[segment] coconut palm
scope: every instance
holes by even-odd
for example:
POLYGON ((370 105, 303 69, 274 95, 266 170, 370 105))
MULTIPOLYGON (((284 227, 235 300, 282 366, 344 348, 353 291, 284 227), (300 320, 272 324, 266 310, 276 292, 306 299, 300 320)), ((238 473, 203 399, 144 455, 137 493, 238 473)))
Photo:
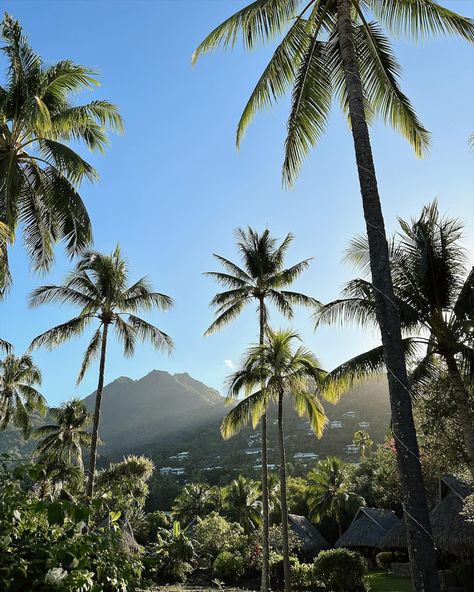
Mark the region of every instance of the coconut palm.
POLYGON ((309 485, 307 502, 310 513, 310 518, 316 522, 320 522, 325 517, 333 518, 338 526, 340 537, 342 534, 342 522, 347 515, 356 511, 358 507, 365 504, 365 500, 351 489, 351 485, 345 465, 341 460, 334 456, 318 462, 317 467, 309 473, 307 478, 309 485))
POLYGON ((247 534, 251 533, 261 524, 262 520, 260 493, 260 489, 258 483, 239 474, 239 477, 231 482, 226 491, 226 515, 231 521, 239 523, 244 529, 247 534))
POLYGON ((364 430, 357 430, 354 434, 353 439, 353 443, 358 446, 359 446, 361 459, 365 459, 365 455, 366 449, 370 448, 374 444, 368 432, 364 430))
MULTIPOLYGON (((437 361, 445 362, 454 394, 471 472, 474 479, 474 419, 469 389, 472 389, 474 368, 474 269, 468 269, 466 255, 461 246, 462 226, 459 220, 440 216, 437 201, 423 208, 420 217, 409 222, 399 219, 401 230, 392 242, 391 251, 392 274, 394 278, 395 298, 403 331, 407 336, 404 341, 406 351, 411 356, 414 366, 411 377, 412 389, 416 395, 417 385, 425 384, 438 374, 440 366, 437 361), (416 359, 421 347, 424 353, 421 359, 416 359)), ((376 323, 375 302, 375 288, 368 278, 362 277, 349 282, 344 289, 343 298, 322 306, 316 314, 317 323, 354 322, 365 326, 376 323)), ((377 373, 384 369, 383 349, 381 346, 351 359, 331 372, 336 384, 341 378, 344 389, 368 374, 377 373)), ((367 269, 368 249, 365 237, 358 237, 351 244, 348 257, 363 269, 367 269)))
POLYGON ((300 416, 305 415, 309 420, 311 427, 318 437, 321 437, 327 419, 317 394, 313 392, 316 385, 321 385, 326 374, 321 368, 318 361, 310 351, 301 345, 295 349, 294 342, 300 340, 299 334, 289 330, 274 332, 268 328, 263 345, 252 346, 245 355, 242 368, 230 377, 228 400, 232 401, 244 392, 247 396, 234 407, 224 418, 221 428, 221 432, 224 438, 229 438, 239 432, 243 426, 250 422, 255 426, 272 400, 278 402, 278 439, 280 455, 280 490, 285 586, 286 591, 291 590, 291 580, 288 538, 288 513, 286 479, 286 466, 283 419, 283 399, 285 394, 291 396, 296 410, 300 416))
POLYGON ((61 303, 70 304, 80 307, 79 315, 45 332, 34 339, 31 348, 44 346, 50 350, 79 335, 93 322, 99 322, 84 355, 77 382, 79 383, 93 360, 99 358, 99 376, 96 394, 90 454, 87 494, 91 498, 93 494, 97 454, 101 406, 104 382, 108 334, 110 328, 114 327, 116 336, 122 345, 125 356, 133 356, 137 341, 147 340, 157 349, 172 350, 173 344, 171 338, 155 326, 135 314, 140 311, 169 310, 174 302, 170 297, 154 291, 146 278, 142 278, 130 286, 128 264, 118 245, 110 255, 102 254, 94 251, 84 252, 71 274, 67 276, 63 285, 45 285, 34 290, 30 298, 30 305, 34 307, 47 303, 61 303))
POLYGON ((3 430, 11 423, 21 429, 24 437, 28 437, 31 430, 31 420, 30 415, 34 410, 44 414, 46 410, 46 400, 34 386, 41 385, 42 379, 40 369, 33 362, 31 356, 25 355, 18 357, 13 354, 8 354, 0 363, 0 429, 3 430))
MULTIPOLYGON (((236 231, 237 246, 243 262, 242 267, 219 255, 214 255, 224 268, 225 272, 208 272, 217 282, 227 289, 223 292, 219 293, 211 300, 211 306, 215 307, 217 317, 205 333, 213 333, 237 317, 246 305, 256 301, 259 320, 259 344, 263 343, 269 315, 268 304, 272 304, 287 318, 293 317, 293 305, 316 306, 316 300, 288 289, 301 273, 308 268, 310 260, 305 260, 285 269, 285 256, 294 237, 289 233, 279 245, 267 229, 261 235, 249 227, 247 230, 240 229, 236 231)), ((262 505, 263 513, 262 592, 269 591, 269 546, 268 541, 269 519, 267 452, 267 420, 265 412, 261 417, 262 443, 262 505)))
POLYGON ((181 523, 186 526, 198 517, 204 518, 209 512, 212 501, 212 494, 208 485, 201 483, 190 483, 184 487, 180 494, 176 498, 173 505, 172 510, 173 517, 181 523))
MULTIPOLYGON (((48 269, 54 260, 53 245, 62 240, 69 255, 75 255, 91 242, 91 225, 87 211, 77 189, 84 178, 93 181, 98 177, 95 169, 67 144, 72 141, 82 141, 91 150, 103 151, 107 143, 106 129, 121 131, 122 121, 116 106, 105 100, 96 100, 83 105, 74 105, 71 101, 72 94, 98 86, 96 70, 64 60, 48 67, 44 66, 40 56, 33 51, 19 23, 6 14, 0 26, 0 35, 5 43, 2 49, 8 64, 8 75, 4 85, 0 87, 0 221, 6 224, 10 232, 9 241, 2 241, 1 247, 6 258, 8 242, 13 242, 17 227, 21 226, 26 249, 35 269, 48 269)), ((2 280, 9 278, 2 273, 2 280)))
POLYGON ((413 147, 417 155, 425 153, 429 145, 429 136, 399 84, 400 68, 384 28, 394 35, 405 35, 415 39, 430 35, 457 35, 470 42, 474 42, 474 22, 430 0, 255 0, 227 19, 210 33, 194 52, 193 62, 202 54, 220 47, 234 46, 240 35, 245 48, 252 50, 261 42, 274 42, 275 36, 283 36, 247 102, 237 128, 237 146, 256 112, 271 105, 293 88, 283 167, 283 180, 288 186, 293 183, 310 148, 315 146, 325 131, 333 98, 337 99, 345 116, 350 120, 369 244, 373 282, 377 290, 377 314, 388 366, 393 428, 397 435, 398 462, 405 495, 406 509, 414 519, 407 528, 414 583, 417 590, 439 590, 428 512, 424 491, 399 322, 396 309, 391 305, 393 294, 387 242, 368 125, 378 116, 403 135, 413 147))
POLYGON ((36 449, 39 455, 63 459, 70 465, 75 464, 83 471, 84 470, 82 454, 82 449, 91 444, 91 433, 85 430, 92 424, 92 414, 88 412, 83 402, 78 399, 72 399, 55 408, 51 408, 49 412, 56 423, 44 425, 35 430, 34 436, 39 439, 36 449))

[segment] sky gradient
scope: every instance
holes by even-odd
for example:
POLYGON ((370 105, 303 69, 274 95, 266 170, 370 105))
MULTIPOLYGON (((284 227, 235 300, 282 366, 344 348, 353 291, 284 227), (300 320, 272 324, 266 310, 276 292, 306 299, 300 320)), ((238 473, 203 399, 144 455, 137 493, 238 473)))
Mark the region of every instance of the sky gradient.
MULTIPOLYGON (((214 317, 207 305, 217 288, 202 272, 218 268, 212 257, 213 251, 234 260, 233 229, 249 225, 282 238, 291 231, 296 237, 288 255, 288 264, 314 256, 311 267, 294 287, 324 302, 337 297, 342 284, 353 277, 354 271, 340 260, 350 237, 365 230, 350 132, 335 103, 326 136, 308 158, 293 191, 282 190, 281 173, 288 99, 254 119, 239 153, 235 148, 235 129, 240 113, 270 54, 269 46, 248 55, 241 49, 204 56, 193 69, 190 55, 206 33, 247 2, 243 0, 57 1, 18 0, 2 2, 2 7, 20 20, 32 44, 47 64, 65 58, 100 69, 101 88, 76 98, 79 103, 103 97, 119 105, 125 121, 125 134, 111 137, 111 145, 105 156, 80 153, 97 167, 101 179, 94 185, 84 183, 81 191, 93 221, 96 250, 111 251, 118 241, 129 261, 132 281, 147 274, 156 289, 173 297, 177 304, 171 312, 146 317, 172 336, 177 349, 171 359, 143 344, 132 359, 124 359, 116 342, 111 341, 106 368, 106 382, 123 375, 136 379, 157 368, 174 372, 186 372, 222 392, 225 378, 249 343, 256 339, 257 318, 253 307, 218 334, 204 339, 203 333, 214 317)), ((461 218, 466 224, 465 242, 472 258, 474 222, 474 166, 467 139, 474 130, 474 52, 467 44, 453 38, 430 40, 419 45, 399 40, 395 45, 403 71, 402 85, 433 137, 429 156, 419 161, 405 141, 379 122, 373 126, 372 139, 379 184, 388 233, 395 231, 397 215, 407 219, 418 214, 422 205, 437 197, 442 211, 461 218)), ((14 287, 0 308, 0 335, 14 344, 17 355, 25 351, 34 336, 74 315, 73 308, 49 306, 29 311, 26 300, 32 289, 44 283, 59 283, 72 266, 58 247, 56 267, 44 277, 31 275, 20 239, 10 253, 14 287)), ((88 335, 50 352, 39 350, 33 355, 43 371, 43 393, 51 405, 96 389, 97 367, 93 365, 78 388, 75 382, 88 335)), ((328 370, 363 349, 379 343, 376 335, 356 329, 322 328, 315 333, 308 312, 298 311, 292 324, 328 370)), ((445 6, 474 18, 474 0, 444 1, 445 6)), ((275 326, 288 326, 275 312, 272 317, 275 326)))

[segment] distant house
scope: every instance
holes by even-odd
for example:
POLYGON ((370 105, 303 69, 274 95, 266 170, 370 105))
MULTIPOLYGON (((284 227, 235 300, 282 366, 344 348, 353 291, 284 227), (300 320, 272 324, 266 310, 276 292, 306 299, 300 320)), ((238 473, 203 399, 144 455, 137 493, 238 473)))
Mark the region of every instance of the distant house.
POLYGON ((243 452, 248 455, 255 455, 260 453, 261 452, 260 449, 256 448, 249 448, 243 451, 243 452))
POLYGON ((182 467, 161 467, 159 470, 160 474, 167 475, 181 475, 185 473, 185 469, 182 467))
POLYGON ((360 446, 355 444, 347 444, 344 450, 348 454, 358 454, 360 450, 360 446))
POLYGON ((178 460, 185 460, 189 458, 190 454, 190 452, 188 451, 183 451, 185 452, 181 452, 176 455, 178 460))
POLYGON ((329 427, 332 429, 341 429, 342 427, 342 422, 338 420, 334 420, 336 421, 330 421, 329 423, 329 427))
MULTIPOLYGON (((276 464, 268 463, 267 466, 268 470, 276 470, 276 464)), ((262 468, 262 464, 256 464, 252 466, 254 470, 261 470, 262 468)))
POLYGON ((366 428, 370 427, 370 422, 362 421, 364 422, 360 422, 359 421, 358 426, 362 428, 366 428))
MULTIPOLYGON (((465 482, 453 475, 445 475, 440 478, 439 487, 439 501, 430 514, 433 537, 436 547, 447 554, 467 559, 474 557, 474 524, 468 522, 461 513, 465 498, 474 492, 474 489, 465 482)), ((387 534, 383 541, 383 549, 407 549, 405 521, 401 519, 387 534)))
POLYGON ((344 413, 343 412, 343 417, 350 419, 354 419, 356 416, 356 412, 352 411, 348 411, 344 413))
POLYGON ((399 520, 393 511, 384 509, 361 507, 358 511, 349 527, 346 531, 336 542, 335 547, 357 548, 367 551, 371 551, 374 549, 382 549, 384 538, 389 531, 399 520))
POLYGON ((293 458, 296 460, 314 460, 318 459, 318 455, 312 452, 298 452, 294 454, 293 458))
POLYGON ((325 539, 306 517, 293 514, 289 514, 288 518, 291 529, 302 542, 302 552, 306 560, 310 561, 319 554, 320 551, 329 549, 330 545, 325 539))

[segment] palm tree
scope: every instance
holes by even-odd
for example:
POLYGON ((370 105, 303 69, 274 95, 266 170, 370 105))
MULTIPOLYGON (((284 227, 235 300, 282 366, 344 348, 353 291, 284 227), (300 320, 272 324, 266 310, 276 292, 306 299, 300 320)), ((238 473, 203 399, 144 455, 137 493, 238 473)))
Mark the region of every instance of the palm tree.
POLYGON ((399 85, 400 68, 383 27, 395 35, 405 34, 415 39, 429 35, 458 35, 470 42, 474 42, 474 22, 430 0, 255 0, 226 20, 209 34, 194 52, 193 61, 205 52, 235 44, 241 33, 243 45, 252 51, 260 42, 273 42, 276 35, 284 36, 258 81, 245 107, 237 128, 237 146, 256 112, 271 105, 293 88, 283 168, 284 183, 291 186, 299 172, 302 161, 311 147, 315 146, 325 130, 333 98, 338 99, 344 114, 350 121, 370 250, 370 260, 373 282, 377 290, 377 316, 389 371, 389 384, 393 428, 397 436, 397 456, 405 497, 406 509, 413 518, 408 527, 408 538, 414 583, 417 590, 439 590, 439 586, 414 424, 398 314, 393 305, 393 287, 390 273, 388 247, 369 133, 368 123, 377 116, 389 123, 407 139, 419 156, 429 147, 429 136, 399 85))
POLYGON ((69 255, 75 255, 91 242, 91 225, 87 211, 78 192, 78 187, 84 178, 93 181, 98 177, 95 169, 66 144, 72 141, 83 141, 90 150, 104 151, 107 141, 106 128, 116 131, 122 131, 122 121, 116 106, 105 100, 98 100, 76 107, 70 100, 73 93, 91 89, 99 84, 95 70, 64 60, 48 67, 44 66, 40 56, 33 51, 18 22, 6 13, 0 25, 0 35, 5 43, 2 49, 8 63, 8 78, 0 89, 0 220, 9 230, 9 237, 0 240, 4 270, 0 274, 1 290, 9 280, 7 253, 8 244, 14 241, 17 227, 22 227, 24 241, 34 269, 49 269, 54 259, 53 245, 60 241, 64 242, 69 255))
MULTIPOLYGON (((467 267, 467 258, 461 246, 462 226, 458 219, 440 217, 437 201, 423 208, 419 219, 408 222, 400 219, 401 232, 393 240, 391 247, 391 261, 395 293, 394 298, 399 312, 402 329, 407 336, 404 340, 405 349, 412 357, 414 366, 411 378, 412 391, 416 394, 417 385, 428 383, 439 371, 439 359, 446 364, 461 424, 471 473, 474 479, 474 417, 471 406, 469 390, 472 380, 474 365, 474 270, 467 267), (414 358, 424 348, 422 360, 414 358)), ((320 307, 316 315, 317 322, 333 323, 338 321, 355 322, 364 325, 376 323, 375 302, 375 287, 369 279, 359 278, 347 283, 342 298, 320 307)), ((383 349, 381 346, 356 357, 332 371, 331 376, 335 381, 342 380, 346 387, 368 374, 381 372, 384 367, 383 349)), ((347 257, 364 270, 367 266, 368 253, 367 242, 364 237, 358 237, 352 243, 347 257)))
POLYGON ((197 517, 205 517, 209 510, 212 503, 212 496, 211 491, 207 484, 199 483, 190 483, 184 487, 175 500, 172 508, 172 512, 174 519, 187 526, 197 517))
POLYGON ((353 443, 358 446, 359 446, 361 459, 365 459, 365 453, 366 449, 371 447, 374 444, 368 432, 364 430, 357 430, 354 434, 353 439, 353 443))
POLYGON ((229 485, 226 492, 226 514, 231 521, 239 523, 248 535, 252 532, 262 523, 262 518, 260 496, 260 488, 256 482, 241 475, 239 475, 237 479, 233 480, 229 485))
POLYGON ((133 356, 137 340, 148 340, 157 349, 172 350, 173 344, 171 338, 162 331, 135 314, 140 311, 161 310, 169 310, 174 302, 169 296, 152 291, 152 287, 146 278, 142 278, 130 286, 128 264, 118 245, 111 254, 107 255, 92 251, 83 253, 73 271, 61 286, 49 285, 40 287, 33 291, 29 304, 34 307, 47 303, 65 303, 81 307, 78 316, 45 332, 34 339, 31 348, 44 346, 51 350, 71 338, 80 335, 92 321, 98 320, 98 325, 84 355, 77 382, 79 383, 93 360, 99 357, 99 376, 95 404, 90 454, 87 494, 89 498, 93 496, 101 406, 104 382, 108 332, 112 325, 115 329, 115 334, 123 346, 124 356, 133 356))
POLYGON ((309 483, 307 503, 310 513, 310 518, 319 523, 323 517, 333 518, 337 523, 340 537, 342 533, 342 525, 344 517, 349 513, 353 512, 360 506, 365 504, 364 499, 352 490, 345 465, 341 460, 335 457, 331 457, 317 463, 317 467, 309 473, 307 478, 309 483))
POLYGON ((56 423, 42 426, 36 429, 34 433, 35 437, 40 439, 36 447, 37 452, 42 456, 64 459, 69 465, 76 464, 82 471, 84 470, 82 454, 82 448, 91 445, 91 433, 85 430, 92 424, 92 414, 88 412, 83 402, 78 399, 72 399, 55 408, 48 410, 56 423))
POLYGON ((44 414, 46 410, 46 402, 44 398, 34 386, 41 385, 41 372, 28 354, 17 357, 13 354, 8 354, 0 363, 0 429, 4 431, 10 422, 22 430, 24 438, 28 437, 31 430, 30 412, 37 411, 44 414))
MULTIPOLYGON (((217 282, 227 289, 223 292, 219 293, 211 300, 211 306, 216 308, 217 318, 207 330, 206 334, 213 333, 237 317, 247 304, 257 302, 259 321, 259 343, 263 344, 269 314, 268 303, 273 304, 286 318, 293 318, 293 305, 313 306, 317 304, 315 300, 304 295, 287 289, 309 265, 309 259, 300 262, 288 268, 284 267, 286 253, 294 237, 289 233, 279 245, 267 229, 261 234, 248 227, 247 231, 238 228, 236 232, 237 246, 243 262, 243 268, 219 255, 214 255, 224 268, 225 272, 208 272, 217 282)), ((263 511, 262 592, 269 592, 269 546, 268 542, 269 518, 267 453, 267 419, 265 413, 261 417, 262 443, 262 507, 263 511)))
POLYGON ((293 343, 300 339, 298 334, 292 331, 284 331, 274 332, 268 329, 263 345, 254 346, 249 349, 244 359, 243 367, 230 377, 228 400, 235 400, 243 391, 247 396, 234 407, 224 418, 221 428, 221 432, 224 438, 229 438, 239 432, 242 427, 251 421, 255 425, 266 410, 271 401, 278 401, 278 437, 280 456, 280 488, 285 587, 286 592, 291 591, 291 579, 288 537, 288 512, 286 478, 286 465, 283 420, 283 399, 286 393, 291 396, 296 410, 300 416, 305 415, 309 419, 311 427, 318 437, 321 437, 327 418, 317 395, 311 392, 316 385, 321 385, 326 374, 320 367, 319 362, 309 350, 302 346, 294 348, 293 343))

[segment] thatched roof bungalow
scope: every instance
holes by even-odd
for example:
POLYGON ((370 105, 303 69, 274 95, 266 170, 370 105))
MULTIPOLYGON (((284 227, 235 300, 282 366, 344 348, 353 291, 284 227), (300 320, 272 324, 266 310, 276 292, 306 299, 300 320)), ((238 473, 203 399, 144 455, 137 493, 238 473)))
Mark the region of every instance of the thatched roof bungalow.
POLYGON ((311 559, 317 556, 319 552, 330 548, 329 544, 326 540, 306 517, 289 513, 289 524, 292 530, 302 542, 302 551, 305 558, 311 559))
POLYGON ((336 542, 335 547, 379 549, 381 548, 383 539, 388 531, 396 524, 398 520, 394 512, 389 510, 374 508, 361 507, 358 511, 349 527, 346 531, 336 542))
MULTIPOLYGON (((450 554, 462 557, 474 557, 474 524, 469 524, 461 514, 465 497, 474 491, 467 483, 452 475, 445 475, 440 478, 438 503, 430 514, 430 518, 435 545, 440 550, 450 554)), ((383 549, 407 549, 405 522, 401 519, 386 535, 382 543, 383 549)))

